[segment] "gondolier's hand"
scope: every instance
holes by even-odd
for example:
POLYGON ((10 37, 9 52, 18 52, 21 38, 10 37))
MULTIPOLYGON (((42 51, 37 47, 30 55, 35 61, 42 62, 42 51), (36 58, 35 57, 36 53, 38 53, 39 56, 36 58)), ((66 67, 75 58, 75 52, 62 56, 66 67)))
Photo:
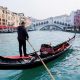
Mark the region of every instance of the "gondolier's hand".
POLYGON ((30 38, 26 38, 27 42, 29 39, 30 38))

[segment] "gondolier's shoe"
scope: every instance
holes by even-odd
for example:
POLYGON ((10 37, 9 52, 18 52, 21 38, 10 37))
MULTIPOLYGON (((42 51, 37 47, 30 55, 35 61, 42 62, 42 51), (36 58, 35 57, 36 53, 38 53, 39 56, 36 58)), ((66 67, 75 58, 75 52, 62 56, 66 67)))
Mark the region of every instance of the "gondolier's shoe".
POLYGON ((25 58, 26 57, 30 56, 28 54, 24 54, 25 58))

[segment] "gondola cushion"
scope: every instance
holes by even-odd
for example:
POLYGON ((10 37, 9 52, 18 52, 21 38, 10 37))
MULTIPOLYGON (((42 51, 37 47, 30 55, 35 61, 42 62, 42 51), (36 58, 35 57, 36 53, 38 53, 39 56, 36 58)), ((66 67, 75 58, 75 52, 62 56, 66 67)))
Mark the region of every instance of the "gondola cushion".
POLYGON ((44 54, 49 54, 47 53, 52 54, 54 52, 53 48, 48 44, 42 44, 40 50, 40 52, 44 54))

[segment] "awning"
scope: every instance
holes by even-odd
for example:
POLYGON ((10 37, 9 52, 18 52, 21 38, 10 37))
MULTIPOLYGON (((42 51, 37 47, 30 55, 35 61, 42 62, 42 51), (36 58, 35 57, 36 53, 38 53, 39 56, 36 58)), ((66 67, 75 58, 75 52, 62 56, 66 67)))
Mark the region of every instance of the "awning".
POLYGON ((4 29, 11 28, 16 29, 18 27, 10 26, 0 26, 0 29, 4 29))
POLYGON ((5 29, 7 27, 5 26, 0 26, 0 29, 5 29))

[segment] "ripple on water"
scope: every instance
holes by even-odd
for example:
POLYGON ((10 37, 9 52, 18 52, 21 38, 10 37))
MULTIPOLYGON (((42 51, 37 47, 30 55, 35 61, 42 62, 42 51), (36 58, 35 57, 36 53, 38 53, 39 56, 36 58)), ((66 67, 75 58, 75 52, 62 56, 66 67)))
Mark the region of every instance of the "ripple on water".
POLYGON ((0 78, 6 78, 20 74, 22 71, 23 70, 0 70, 1 74, 0 72, 0 78))

